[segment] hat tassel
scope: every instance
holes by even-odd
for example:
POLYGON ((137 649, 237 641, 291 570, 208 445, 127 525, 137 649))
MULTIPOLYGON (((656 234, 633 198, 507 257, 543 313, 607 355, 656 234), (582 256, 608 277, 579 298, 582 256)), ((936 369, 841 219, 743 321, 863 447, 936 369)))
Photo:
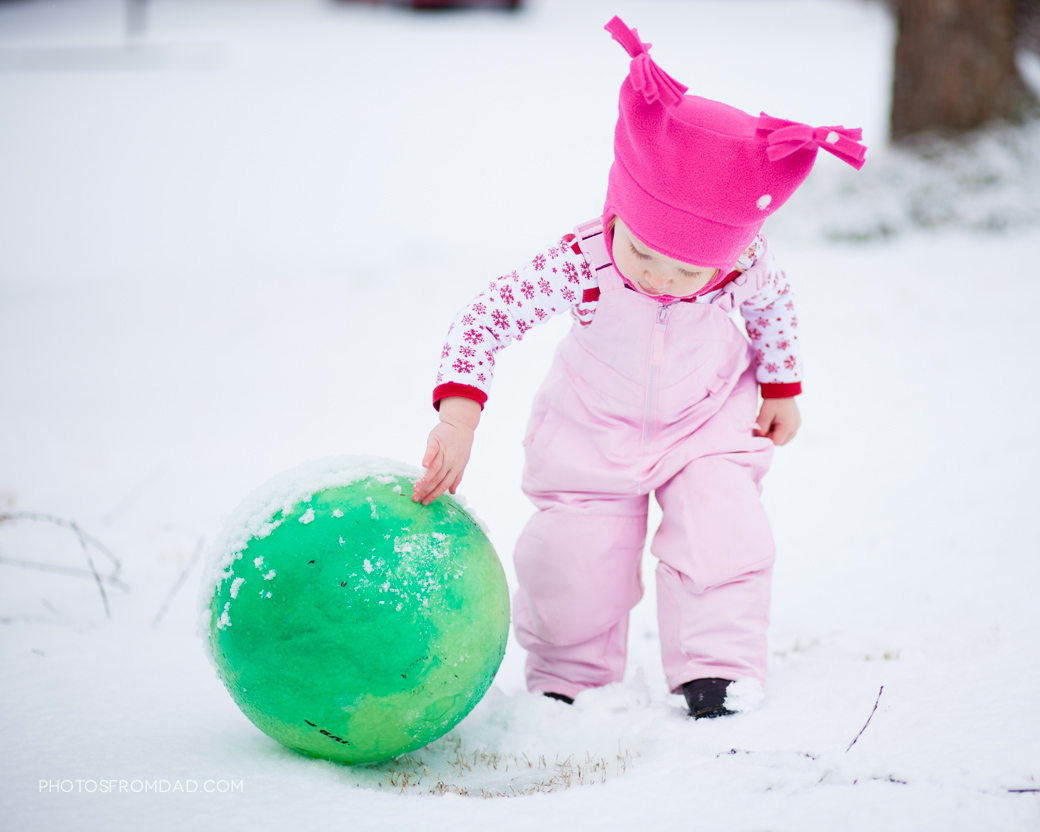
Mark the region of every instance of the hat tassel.
POLYGON ((824 126, 814 128, 808 125, 771 117, 763 112, 759 118, 755 134, 767 139, 767 156, 770 161, 778 161, 801 149, 822 148, 858 170, 864 166, 866 146, 861 143, 862 133, 861 128, 846 128, 842 126, 824 126))
POLYGON ((677 81, 662 70, 649 56, 649 50, 653 44, 641 42, 637 30, 628 28, 619 17, 615 16, 603 27, 628 53, 632 59, 630 66, 630 79, 635 89, 643 95, 649 105, 659 100, 665 107, 674 107, 680 103, 688 88, 677 81))

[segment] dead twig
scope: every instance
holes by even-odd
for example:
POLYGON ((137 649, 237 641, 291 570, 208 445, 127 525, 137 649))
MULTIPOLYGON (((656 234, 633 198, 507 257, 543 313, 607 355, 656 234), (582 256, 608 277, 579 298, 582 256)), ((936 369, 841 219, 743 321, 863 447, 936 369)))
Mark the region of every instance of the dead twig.
POLYGON ((866 722, 863 727, 846 749, 846 754, 853 747, 865 731, 877 709, 880 698, 883 691, 883 684, 879 690, 874 706, 866 722))
POLYGON ((170 604, 185 582, 189 574, 198 560, 203 550, 205 538, 201 537, 189 562, 181 573, 178 579, 174 585, 152 623, 152 628, 156 629, 161 619, 165 614, 170 604))
POLYGON ((76 522, 62 519, 52 515, 30 512, 12 512, 0 514, 0 522, 15 519, 27 519, 40 522, 47 522, 73 531, 80 543, 91 576, 94 580, 101 596, 106 618, 111 620, 111 613, 107 595, 105 591, 102 579, 93 561, 90 551, 91 545, 111 560, 115 568, 110 578, 116 578, 121 568, 119 560, 105 547, 96 540, 85 533, 76 522))
POLYGON ((70 526, 76 534, 79 540, 89 568, 101 595, 106 618, 111 620, 111 614, 107 596, 102 582, 91 556, 85 536, 76 523, 70 523, 70 526))
POLYGON ((81 530, 75 522, 66 520, 49 514, 33 512, 18 511, 0 513, 0 523, 9 520, 25 519, 40 522, 44 522, 73 530, 81 539, 86 541, 93 547, 108 558, 112 562, 114 569, 108 577, 114 580, 118 578, 121 571, 121 562, 110 550, 94 537, 81 530))
MULTIPOLYGON (((27 560, 21 560, 0 556, 0 564, 38 571, 57 573, 77 577, 93 579, 93 575, 89 570, 27 560)), ((101 575, 101 579, 108 584, 124 591, 128 591, 129 587, 119 579, 108 575, 101 575)))

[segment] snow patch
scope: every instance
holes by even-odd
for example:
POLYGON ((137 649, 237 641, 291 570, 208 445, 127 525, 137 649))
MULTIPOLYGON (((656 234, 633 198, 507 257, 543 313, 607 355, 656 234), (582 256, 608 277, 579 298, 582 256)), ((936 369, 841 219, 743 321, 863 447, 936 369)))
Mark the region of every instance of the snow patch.
POLYGON ((764 690, 762 685, 758 680, 747 678, 732 682, 726 689, 726 698, 724 702, 724 708, 738 713, 755 710, 760 706, 764 698, 764 690))
POLYGON ((306 525, 314 521, 315 515, 313 508, 311 507, 299 518, 299 522, 306 525))
POLYGON ((758 209, 762 211, 766 210, 771 203, 772 199, 771 195, 765 194, 760 197, 756 202, 758 209))
POLYGON ((236 577, 232 583, 230 590, 230 595, 232 599, 237 598, 238 592, 241 586, 245 581, 245 579, 241 577, 236 577))
POLYGON ((650 707, 651 695, 642 668, 637 668, 630 682, 611 684, 574 693, 574 710, 579 711, 587 711, 591 713, 618 713, 650 707))
POLYGON ((793 198, 798 210, 780 212, 772 227, 786 237, 859 242, 890 239, 917 232, 943 229, 992 233, 1040 228, 1040 119, 1016 126, 1000 124, 957 137, 922 136, 906 147, 879 148, 860 172, 846 166, 821 166, 793 198))

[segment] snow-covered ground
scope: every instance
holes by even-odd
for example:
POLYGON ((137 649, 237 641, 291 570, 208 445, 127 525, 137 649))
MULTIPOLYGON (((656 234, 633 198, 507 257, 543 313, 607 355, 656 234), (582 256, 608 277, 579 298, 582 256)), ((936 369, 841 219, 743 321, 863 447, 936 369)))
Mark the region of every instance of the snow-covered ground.
MULTIPOLYGON (((0 510, 15 517, 0 522, 0 827, 15 830, 219 828, 630 829, 667 825, 706 830, 1036 830, 1040 824, 1040 538, 1035 520, 1037 444, 1029 438, 1040 397, 1030 373, 1040 286, 1034 262, 1040 235, 1021 176, 1037 182, 1036 155, 987 156, 1009 186, 994 198, 992 176, 963 189, 932 183, 937 230, 902 225, 890 194, 900 181, 884 148, 893 26, 880 4, 842 0, 532 0, 523 12, 433 15, 304 0, 154 0, 145 33, 127 49, 117 0, 0 3, 0 510), (655 44, 655 59, 696 92, 752 110, 818 123, 863 126, 870 149, 861 187, 843 186, 844 166, 823 153, 812 183, 777 219, 770 240, 797 287, 808 371, 800 437, 778 453, 765 493, 779 546, 767 701, 757 712, 695 724, 663 689, 652 589, 633 615, 627 681, 580 697, 573 709, 526 693, 515 642, 486 700, 446 739, 390 764, 352 768, 304 758, 267 739, 240 714, 207 663, 194 625, 199 552, 245 495, 277 472, 326 455, 373 454, 418 464, 434 414, 428 399, 443 334, 455 310, 491 278, 600 208, 624 54, 600 28, 616 12, 655 44), (973 222, 944 222, 935 200, 1008 200, 1009 232, 981 234, 973 222), (836 243, 824 220, 877 229, 873 216, 898 227, 870 243, 836 243), (152 780, 167 792, 134 792, 152 780)), ((530 511, 518 487, 526 410, 567 322, 555 321, 504 354, 462 491, 489 528, 511 581, 510 549, 530 511)))

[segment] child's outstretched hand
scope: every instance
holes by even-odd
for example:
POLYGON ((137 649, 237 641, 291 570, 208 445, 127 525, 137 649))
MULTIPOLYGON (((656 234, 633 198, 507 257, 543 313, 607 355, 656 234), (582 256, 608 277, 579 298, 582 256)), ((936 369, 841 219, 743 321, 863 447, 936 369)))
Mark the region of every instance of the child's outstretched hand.
POLYGON ((795 398, 774 398, 763 400, 756 422, 755 435, 769 438, 776 446, 783 446, 795 437, 801 421, 798 407, 795 398))
POLYGON ((424 472, 413 488, 413 501, 427 505, 447 491, 454 494, 461 480, 470 456, 474 435, 480 416, 480 405, 475 401, 461 397, 448 397, 439 402, 440 423, 430 432, 426 451, 422 461, 424 472))

